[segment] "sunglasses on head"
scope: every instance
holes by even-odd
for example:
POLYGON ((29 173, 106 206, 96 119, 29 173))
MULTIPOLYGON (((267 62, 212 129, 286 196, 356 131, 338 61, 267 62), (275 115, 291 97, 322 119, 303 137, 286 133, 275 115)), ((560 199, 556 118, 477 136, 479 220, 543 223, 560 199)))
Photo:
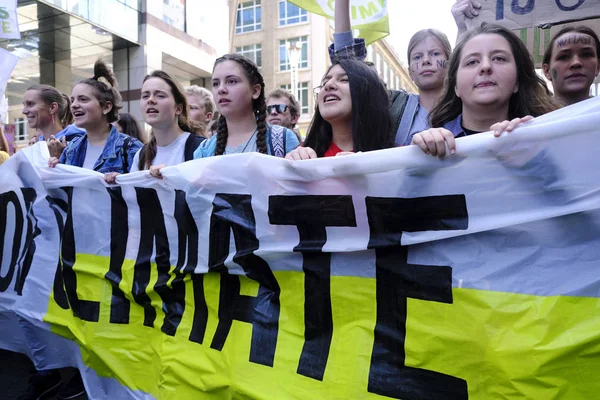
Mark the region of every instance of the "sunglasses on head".
POLYGON ((267 106, 267 111, 270 115, 275 109, 277 113, 284 113, 288 108, 288 106, 283 104, 274 104, 276 105, 271 105, 267 106))

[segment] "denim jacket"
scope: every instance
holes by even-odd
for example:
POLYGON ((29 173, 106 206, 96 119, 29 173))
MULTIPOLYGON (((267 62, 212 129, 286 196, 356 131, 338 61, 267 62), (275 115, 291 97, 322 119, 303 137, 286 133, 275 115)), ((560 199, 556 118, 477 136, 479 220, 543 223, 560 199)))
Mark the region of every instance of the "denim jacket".
MULTIPOLYGON (((113 172, 126 173, 130 170, 136 152, 141 149, 142 143, 137 140, 117 131, 115 127, 112 127, 101 155, 94 165, 93 170, 103 173, 113 172)), ((70 141, 60 157, 60 163, 75 166, 82 167, 84 162, 87 146, 87 134, 70 141)))

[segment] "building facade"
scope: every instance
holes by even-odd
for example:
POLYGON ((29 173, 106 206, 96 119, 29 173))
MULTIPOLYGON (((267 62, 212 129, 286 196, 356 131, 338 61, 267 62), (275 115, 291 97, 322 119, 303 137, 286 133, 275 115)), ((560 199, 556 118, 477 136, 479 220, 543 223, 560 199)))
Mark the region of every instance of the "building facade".
POLYGON ((20 59, 7 85, 6 92, 9 108, 5 121, 15 133, 15 145, 21 146, 25 145, 31 133, 21 112, 23 95, 28 87, 37 84, 48 84, 70 95, 73 86, 79 81, 93 76, 93 64, 99 58, 105 60, 115 72, 123 99, 123 110, 141 118, 139 102, 143 77, 154 69, 166 70, 184 85, 197 84, 208 88, 215 58, 229 50, 228 0, 212 0, 210 8, 202 7, 200 1, 170 0, 18 0, 18 15, 21 40, 0 40, 0 46, 18 55, 20 59))
MULTIPOLYGON (((231 50, 253 59, 260 67, 264 78, 267 92, 280 88, 291 90, 294 72, 290 62, 288 48, 296 46, 300 49, 297 73, 297 97, 301 105, 302 114, 298 124, 301 131, 305 133, 312 117, 315 98, 313 94, 313 88, 318 85, 330 64, 327 48, 333 40, 333 21, 305 11, 285 0, 230 0, 230 17, 232 40, 231 50)), ((375 64, 380 75, 390 89, 405 89, 409 91, 416 90, 406 70, 389 44, 383 39, 368 46, 369 56, 375 64)))

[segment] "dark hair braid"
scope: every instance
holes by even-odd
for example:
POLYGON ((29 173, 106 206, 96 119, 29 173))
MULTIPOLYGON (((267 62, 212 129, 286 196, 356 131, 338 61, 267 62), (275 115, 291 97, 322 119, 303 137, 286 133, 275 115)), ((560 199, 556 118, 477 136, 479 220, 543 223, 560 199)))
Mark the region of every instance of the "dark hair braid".
MULTIPOLYGON (((226 61, 233 61, 239 64, 242 68, 251 85, 259 84, 262 89, 258 98, 253 100, 252 105, 256 119, 257 125, 257 129, 256 144, 258 152, 263 154, 267 154, 267 129, 266 120, 267 114, 266 110, 265 89, 265 85, 263 77, 259 70, 258 66, 251 60, 239 54, 227 54, 215 60, 215 66, 221 62, 226 61)), ((217 133, 217 142, 215 151, 215 155, 220 155, 224 154, 228 137, 226 119, 221 115, 219 122, 217 133)))
POLYGON ((228 133, 226 121, 225 116, 221 115, 218 121, 217 136, 215 152, 215 155, 223 155, 225 151, 228 138, 228 133))

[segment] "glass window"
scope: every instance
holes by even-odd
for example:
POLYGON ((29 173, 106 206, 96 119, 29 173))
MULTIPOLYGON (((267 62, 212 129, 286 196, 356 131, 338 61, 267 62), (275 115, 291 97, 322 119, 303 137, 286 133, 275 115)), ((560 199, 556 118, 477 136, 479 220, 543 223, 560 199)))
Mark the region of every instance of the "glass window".
POLYGON ((163 0, 163 21, 176 28, 183 31, 185 30, 185 5, 184 0, 163 0))
POLYGON ((261 0, 254 0, 246 2, 239 3, 237 11, 236 26, 236 34, 257 31, 261 30, 262 28, 261 0))
POLYGON ((25 118, 19 118, 15 119, 15 126, 16 130, 15 141, 28 141, 29 139, 28 137, 27 122, 25 118))
POLYGON ((395 79, 396 81, 396 85, 395 83, 396 89, 396 90, 400 90, 401 89, 401 85, 399 76, 397 75, 396 75, 395 79))
POLYGON ((376 68, 379 75, 381 76, 382 72, 382 58, 380 53, 376 53, 376 68))
POLYGON ((307 16, 307 11, 285 0, 279 0, 279 25, 281 26, 300 23, 301 22, 306 22, 308 17, 307 16))
POLYGON ((262 66, 262 44, 254 44, 240 47, 236 47, 236 52, 252 60, 260 67, 262 66))
POLYGON ((388 63, 389 62, 385 61, 384 62, 383 79, 386 84, 390 83, 389 82, 389 68, 388 63))
POLYGON ((308 68, 308 46, 307 35, 302 37, 291 38, 284 40, 280 40, 280 66, 279 71, 285 71, 290 70, 291 67, 289 62, 288 53, 288 48, 291 46, 298 46, 298 44, 301 46, 300 51, 299 63, 298 68, 308 68))
MULTIPOLYGON (((298 93, 294 94, 296 96, 299 103, 301 107, 301 114, 309 114, 309 82, 299 82, 298 85, 298 93)), ((283 89, 290 91, 292 90, 290 83, 286 85, 279 86, 283 89)))
POLYGON ((374 52, 372 44, 367 47, 367 60, 373 63, 374 63, 374 52))

